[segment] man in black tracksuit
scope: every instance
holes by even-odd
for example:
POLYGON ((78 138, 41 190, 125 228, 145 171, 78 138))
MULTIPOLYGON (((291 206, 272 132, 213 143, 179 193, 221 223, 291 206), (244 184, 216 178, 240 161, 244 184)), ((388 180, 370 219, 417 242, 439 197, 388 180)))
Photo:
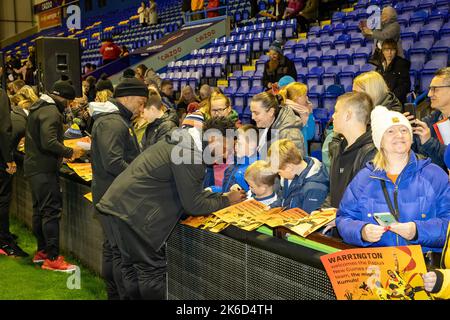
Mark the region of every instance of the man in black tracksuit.
MULTIPOLYGON (((94 124, 92 131, 92 144, 91 149, 93 173, 92 189, 93 197, 93 204, 96 205, 118 175, 122 173, 141 151, 133 129, 132 120, 136 118, 143 109, 148 98, 148 89, 143 82, 135 78, 126 78, 115 88, 114 97, 105 103, 92 103, 94 124)), ((103 258, 102 273, 106 283, 109 300, 128 299, 123 283, 121 270, 122 266, 122 256, 112 235, 110 217, 100 214, 98 215, 104 231, 105 237, 103 245, 103 258)))
POLYGON ((367 129, 373 104, 370 98, 367 94, 354 92, 344 94, 337 100, 333 117, 334 132, 337 134, 330 143, 329 147, 330 159, 330 194, 326 205, 339 209, 339 204, 348 185, 360 170, 365 167, 366 163, 373 159, 376 150, 372 140, 371 131, 367 129))
POLYGON ((24 172, 29 181, 32 190, 33 210, 33 232, 38 242, 38 251, 33 259, 34 263, 44 262, 41 268, 56 271, 66 271, 73 270, 74 266, 67 264, 59 253, 59 223, 62 207, 62 195, 59 180, 59 170, 63 159, 74 159, 80 157, 84 152, 79 148, 68 148, 63 143, 63 113, 75 96, 75 89, 67 81, 56 81, 49 94, 43 94, 37 102, 31 106, 26 128, 26 140, 25 149, 24 172))
POLYGON ((9 100, 6 92, 2 89, 0 89, 0 250, 1 250, 8 255, 15 256, 28 256, 16 243, 15 238, 10 232, 9 227, 9 209, 12 193, 12 174, 14 174, 16 170, 16 165, 13 159, 12 148, 12 129, 10 111, 9 100))
MULTIPOLYGON (((205 215, 241 201, 245 198, 245 191, 237 191, 226 194, 212 193, 203 189, 203 181, 205 170, 202 159, 202 143, 200 130, 192 128, 190 129, 177 129, 167 136, 141 153, 114 182, 97 205, 98 210, 110 216, 116 221, 114 233, 120 250, 128 256, 129 262, 123 270, 125 284, 137 281, 138 285, 130 295, 133 299, 167 299, 166 274, 167 265, 165 249, 165 244, 183 213, 194 215, 205 215)), ((224 117, 209 120, 205 127, 219 130, 223 136, 209 140, 209 148, 216 157, 226 155, 225 149, 234 143, 232 138, 224 138, 226 129, 234 128, 234 123, 224 117)))

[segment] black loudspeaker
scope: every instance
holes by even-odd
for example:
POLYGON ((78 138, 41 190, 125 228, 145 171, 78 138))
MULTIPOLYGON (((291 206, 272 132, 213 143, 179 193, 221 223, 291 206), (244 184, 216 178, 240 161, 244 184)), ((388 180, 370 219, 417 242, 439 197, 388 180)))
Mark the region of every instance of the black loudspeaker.
POLYGON ((0 67, 2 70, 2 72, 0 72, 0 87, 6 90, 6 72, 5 61, 3 52, 0 52, 0 67))
POLYGON ((36 50, 37 74, 38 88, 39 92, 47 92, 51 90, 53 84, 64 76, 67 76, 72 82, 75 88, 76 94, 80 98, 82 95, 81 75, 80 48, 79 39, 48 37, 46 37, 35 40, 36 50))

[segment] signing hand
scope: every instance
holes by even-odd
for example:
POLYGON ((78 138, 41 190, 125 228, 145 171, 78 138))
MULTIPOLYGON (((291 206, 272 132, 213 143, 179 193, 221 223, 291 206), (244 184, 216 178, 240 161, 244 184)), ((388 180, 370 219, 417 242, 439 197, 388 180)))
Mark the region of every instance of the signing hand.
POLYGON ((437 279, 436 273, 434 272, 428 272, 422 276, 424 281, 424 287, 427 292, 431 292, 433 289, 436 283, 437 279))
POLYGON ((416 224, 413 222, 410 222, 406 223, 395 223, 390 225, 390 231, 394 232, 402 237, 407 240, 411 240, 415 237, 416 233, 416 224))
POLYGON ((13 162, 9 162, 7 163, 7 167, 6 172, 11 175, 14 175, 12 174, 16 173, 16 164, 13 160, 13 162))
POLYGON ((431 133, 430 129, 426 123, 417 119, 413 122, 417 125, 414 127, 413 128, 413 133, 419 136, 421 144, 423 145, 424 144, 431 138, 431 133))
POLYGON ((385 231, 385 227, 377 225, 372 224, 368 224, 363 227, 362 232, 362 237, 364 241, 369 242, 378 242, 381 238, 385 231))
POLYGON ((240 190, 238 191, 231 191, 229 192, 224 194, 228 199, 230 203, 230 205, 233 205, 239 203, 243 201, 247 198, 246 194, 244 190, 240 190))

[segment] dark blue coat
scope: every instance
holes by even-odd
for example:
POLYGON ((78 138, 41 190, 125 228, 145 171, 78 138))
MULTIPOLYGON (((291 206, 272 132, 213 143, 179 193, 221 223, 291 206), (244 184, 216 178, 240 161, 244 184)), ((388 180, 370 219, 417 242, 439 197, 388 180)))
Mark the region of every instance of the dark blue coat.
POLYGON ((307 165, 306 169, 301 174, 296 176, 289 185, 287 180, 282 181, 282 196, 270 207, 300 208, 309 213, 320 208, 328 194, 329 188, 329 177, 324 165, 314 158, 309 157, 305 157, 305 161, 307 165))
POLYGON ((422 145, 418 136, 414 136, 414 141, 413 150, 417 152, 430 158, 432 162, 436 164, 445 170, 446 166, 444 162, 444 154, 446 147, 444 144, 441 144, 437 137, 436 133, 432 125, 441 120, 442 113, 436 110, 421 120, 427 124, 431 132, 431 137, 426 143, 422 145))

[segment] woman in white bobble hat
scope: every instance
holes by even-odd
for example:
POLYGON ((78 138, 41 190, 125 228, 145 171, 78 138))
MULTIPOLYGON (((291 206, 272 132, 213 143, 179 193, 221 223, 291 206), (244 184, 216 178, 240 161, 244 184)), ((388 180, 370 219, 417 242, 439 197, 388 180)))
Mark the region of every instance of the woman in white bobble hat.
POLYGON ((445 242, 447 226, 450 219, 450 191, 448 178, 445 172, 439 167, 431 163, 430 159, 419 159, 411 149, 412 139, 412 128, 407 118, 400 113, 389 110, 382 106, 377 106, 371 113, 371 122, 373 142, 378 151, 373 162, 369 162, 364 169, 360 171, 347 188, 341 202, 336 221, 337 228, 344 241, 350 244, 363 247, 374 246, 399 246, 421 244, 424 252, 431 251, 441 252, 445 242), (382 226, 373 216, 378 217, 380 213, 389 213, 396 219, 392 224, 382 226))

